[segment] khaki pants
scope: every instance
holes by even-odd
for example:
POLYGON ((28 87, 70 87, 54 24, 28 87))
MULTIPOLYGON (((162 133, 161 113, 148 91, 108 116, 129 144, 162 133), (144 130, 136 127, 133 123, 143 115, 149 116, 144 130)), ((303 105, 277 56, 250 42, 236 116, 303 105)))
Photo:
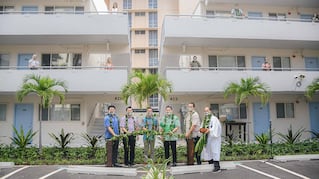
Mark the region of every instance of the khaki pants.
POLYGON ((145 161, 146 163, 149 157, 148 157, 150 154, 150 157, 155 163, 154 159, 155 159, 154 157, 155 153, 154 149, 155 143, 155 139, 153 140, 144 140, 144 151, 145 161))

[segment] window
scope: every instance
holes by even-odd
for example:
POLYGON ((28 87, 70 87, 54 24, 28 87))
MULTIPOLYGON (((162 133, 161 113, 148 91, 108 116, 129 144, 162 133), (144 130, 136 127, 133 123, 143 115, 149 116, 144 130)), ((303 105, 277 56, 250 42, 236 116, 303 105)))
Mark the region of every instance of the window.
POLYGON ((273 67, 275 71, 290 71, 291 66, 290 61, 290 57, 273 57, 273 67))
POLYGON ((155 95, 151 95, 149 99, 150 108, 151 107, 156 107, 156 109, 159 105, 158 100, 158 94, 153 94, 155 95))
POLYGON ((80 121, 80 104, 52 104, 49 109, 42 108, 42 120, 45 121, 49 121, 47 120, 54 121, 80 121))
POLYGON ((123 9, 132 9, 132 0, 123 0, 123 9))
POLYGON ((7 54, 0 54, 0 70, 3 69, 9 69, 7 68, 9 65, 9 55, 7 54))
POLYGON ((149 26, 150 28, 155 27, 157 27, 157 12, 149 12, 149 26))
POLYGON ((158 41, 157 36, 157 30, 150 30, 149 33, 149 46, 153 46, 153 47, 158 45, 157 42, 158 41))
POLYGON ((135 33, 135 35, 145 35, 145 30, 136 30, 135 33))
POLYGON ((145 16, 145 12, 135 12, 135 16, 145 16))
POLYGON ((82 6, 46 6, 45 9, 45 14, 56 14, 54 13, 61 14, 83 14, 84 12, 84 7, 82 6))
POLYGON ((262 12, 248 12, 248 19, 258 19, 256 20, 261 19, 262 19, 262 15, 263 17, 262 12))
POLYGON ((150 49, 149 52, 149 66, 158 66, 158 50, 156 49, 150 49))
POLYGON ((313 19, 313 15, 311 14, 300 14, 300 19, 305 22, 311 22, 313 19))
POLYGON ((145 49, 135 49, 135 54, 145 54, 145 49))
POLYGON ((206 16, 214 16, 215 14, 216 13, 212 10, 206 10, 206 16))
POLYGON ((157 7, 157 0, 148 0, 149 8, 152 9, 156 9, 157 7))
POLYGON ((234 70, 232 69, 242 70, 244 69, 246 65, 245 64, 245 56, 209 56, 209 67, 220 67, 225 68, 221 70, 234 70))
POLYGON ((132 14, 130 13, 128 13, 128 23, 129 27, 132 27, 132 14))
POLYGON ((283 20, 283 22, 286 18, 286 14, 284 13, 269 13, 268 15, 271 21, 272 20, 283 20))
POLYGON ((247 108, 246 103, 243 103, 239 105, 240 106, 233 104, 211 104, 210 107, 212 112, 215 116, 219 118, 220 115, 225 115, 227 119, 228 120, 243 119, 247 119, 247 108))
POLYGON ((277 118, 294 118, 294 103, 276 103, 276 108, 277 118))
POLYGON ((62 68, 77 66, 81 66, 82 64, 82 54, 74 53, 56 53, 54 54, 42 54, 42 66, 46 67, 64 67, 62 68))
POLYGON ((7 105, 5 104, 0 104, 0 121, 6 121, 6 117, 7 105))
POLYGON ((14 6, 0 6, 0 14, 7 14, 11 12, 14 12, 14 6))

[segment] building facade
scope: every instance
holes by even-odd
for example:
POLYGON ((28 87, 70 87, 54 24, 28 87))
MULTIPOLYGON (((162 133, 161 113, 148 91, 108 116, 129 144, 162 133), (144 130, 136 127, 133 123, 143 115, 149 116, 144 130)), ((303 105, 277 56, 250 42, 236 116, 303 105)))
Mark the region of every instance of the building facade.
MULTIPOLYGON (((0 68, 0 143, 10 144, 10 138, 13 134, 12 125, 18 128, 22 125, 25 130, 39 131, 39 99, 34 95, 29 95, 21 103, 16 100, 16 92, 21 87, 24 76, 31 73, 42 75, 65 81, 68 87, 65 104, 59 105, 56 100, 50 109, 42 111, 43 145, 52 145, 53 141, 47 133, 58 133, 63 127, 66 132, 76 133, 76 140, 73 145, 82 145, 84 141, 79 136, 86 132, 95 135, 103 134, 103 116, 108 104, 116 104, 119 116, 125 113, 125 105, 120 96, 122 86, 127 83, 129 72, 137 69, 147 72, 160 74, 173 83, 174 90, 167 101, 162 101, 157 94, 149 98, 151 106, 159 110, 168 104, 173 105, 175 113, 183 120, 188 102, 195 102, 197 111, 202 115, 205 106, 209 106, 217 116, 225 115, 228 122, 223 123, 223 135, 233 132, 239 141, 254 142, 254 135, 268 132, 270 121, 275 132, 285 133, 291 124, 294 130, 302 127, 308 130, 319 131, 319 97, 317 93, 310 102, 304 96, 305 89, 314 79, 319 77, 319 23, 312 19, 314 13, 319 13, 319 3, 315 0, 256 1, 240 0, 186 0, 152 0, 106 0, 102 3, 94 0, 59 0, 55 1, 43 0, 0 0, 0 68), (248 77, 257 77, 270 87, 272 95, 267 105, 261 105, 259 98, 250 97, 247 101, 239 106, 234 105, 234 98, 223 98, 223 91, 229 82, 235 82, 248 77), (31 70, 26 66, 33 53, 37 54, 41 67, 37 70, 31 70), (199 70, 190 70, 190 63, 196 57, 200 65, 199 70), (262 71, 261 66, 267 60, 271 65, 271 71, 262 71), (105 68, 106 59, 112 59, 112 69, 105 68)), ((303 139, 311 137, 310 133, 303 133, 303 139)), ((32 143, 38 145, 37 134, 32 143)), ((133 107, 137 107, 134 101, 130 101, 133 107)))

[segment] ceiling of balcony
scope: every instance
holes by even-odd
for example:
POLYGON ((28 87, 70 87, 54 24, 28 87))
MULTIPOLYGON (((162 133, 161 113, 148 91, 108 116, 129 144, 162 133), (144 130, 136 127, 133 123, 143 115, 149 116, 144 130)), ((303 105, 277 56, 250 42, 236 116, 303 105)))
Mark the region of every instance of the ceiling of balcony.
POLYGON ((108 35, 102 34, 104 35, 0 35, 0 45, 27 45, 31 44, 38 45, 50 45, 71 44, 104 44, 107 42, 109 42, 113 44, 129 44, 129 41, 127 36, 123 35, 116 35, 112 34, 108 35))
POLYGON ((283 6, 302 7, 319 7, 319 0, 206 0, 206 4, 208 5, 212 5, 217 3, 226 4, 230 3, 233 4, 239 4, 237 5, 244 4, 251 4, 271 6, 283 6))

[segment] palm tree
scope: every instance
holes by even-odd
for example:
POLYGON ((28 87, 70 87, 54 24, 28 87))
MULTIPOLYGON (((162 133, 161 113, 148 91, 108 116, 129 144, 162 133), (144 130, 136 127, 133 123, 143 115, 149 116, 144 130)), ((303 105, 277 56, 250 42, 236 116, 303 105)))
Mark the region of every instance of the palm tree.
MULTIPOLYGON (((33 93, 40 97, 41 101, 40 103, 41 107, 45 108, 49 108, 51 104, 54 97, 56 96, 59 98, 60 104, 64 101, 65 97, 65 93, 62 92, 58 90, 60 88, 62 91, 67 92, 67 88, 65 82, 50 78, 51 77, 41 77, 40 75, 30 74, 25 76, 23 80, 23 84, 21 88, 17 93, 17 97, 19 102, 22 102, 25 96, 26 96, 33 93)), ((42 128, 42 110, 40 110, 39 119, 39 149, 41 152, 42 146, 42 138, 41 134, 42 128)))
POLYGON ((224 97, 226 98, 230 96, 231 95, 235 95, 235 104, 239 105, 240 104, 250 96, 259 96, 262 104, 266 104, 268 101, 270 96, 269 87, 264 83, 260 82, 258 77, 254 78, 250 77, 246 79, 241 79, 240 83, 236 83, 232 82, 227 86, 224 92, 224 97))
POLYGON ((307 87, 305 96, 309 99, 312 99, 313 95, 319 90, 319 78, 315 78, 317 79, 314 79, 312 83, 308 86, 307 87))
POLYGON ((172 84, 166 80, 162 78, 157 74, 145 74, 139 71, 135 71, 134 73, 130 75, 128 84, 125 85, 122 89, 122 90, 121 94, 126 104, 128 103, 128 99, 132 96, 138 103, 141 108, 142 106, 142 102, 146 100, 147 100, 147 107, 148 105, 148 100, 151 95, 153 95, 158 94, 162 96, 164 100, 166 100, 168 96, 172 91, 172 84))

